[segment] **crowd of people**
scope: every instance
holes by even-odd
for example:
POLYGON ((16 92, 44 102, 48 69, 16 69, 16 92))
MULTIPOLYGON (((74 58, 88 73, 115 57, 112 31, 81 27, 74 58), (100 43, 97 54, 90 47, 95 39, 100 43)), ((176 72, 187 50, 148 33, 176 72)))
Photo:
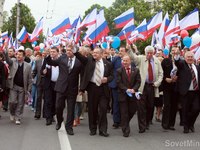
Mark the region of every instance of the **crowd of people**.
POLYGON ((163 53, 162 48, 158 47, 147 46, 144 50, 145 54, 141 54, 135 45, 120 46, 118 51, 112 48, 104 49, 97 47, 93 49, 87 45, 79 47, 69 44, 65 47, 52 47, 41 52, 33 50, 29 48, 25 49, 21 46, 16 52, 12 49, 6 49, 0 53, 0 105, 6 111, 10 111, 10 120, 17 125, 22 124, 24 105, 27 103, 35 113, 34 118, 37 120, 42 118, 46 119, 47 127, 56 121, 56 130, 59 130, 63 121, 65 122, 65 128, 68 135, 74 135, 73 128, 80 124, 80 120, 87 109, 90 134, 92 136, 97 134, 97 129, 100 136, 108 137, 109 135, 107 131, 108 127, 107 114, 110 109, 113 117, 113 129, 121 128, 124 137, 129 137, 130 133, 130 122, 135 113, 137 113, 139 133, 143 133, 149 129, 155 114, 156 122, 161 122, 161 125, 164 130, 175 130, 174 126, 176 121, 177 111, 180 115, 180 124, 183 128, 183 133, 195 132, 194 125, 200 111, 200 71, 199 60, 194 60, 194 55, 189 49, 185 48, 182 50, 177 46, 172 46, 170 53, 163 53), (66 118, 62 117, 66 105, 66 118))

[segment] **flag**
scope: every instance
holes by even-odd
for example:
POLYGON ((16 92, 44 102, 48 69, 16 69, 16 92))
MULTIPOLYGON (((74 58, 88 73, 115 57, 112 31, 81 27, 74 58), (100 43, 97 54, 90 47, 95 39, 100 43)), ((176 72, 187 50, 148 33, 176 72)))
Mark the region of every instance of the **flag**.
POLYGON ((9 37, 8 48, 13 48, 13 36, 12 38, 13 33, 11 33, 9 37))
POLYGON ((179 22, 179 18, 178 14, 175 14, 172 20, 169 25, 169 26, 166 31, 165 36, 166 44, 169 44, 170 40, 170 36, 173 34, 175 34, 179 32, 180 30, 179 22))
POLYGON ((115 25, 116 23, 116 28, 122 28, 129 22, 131 21, 129 20, 134 20, 134 8, 130 8, 130 9, 120 15, 114 19, 115 25))
POLYGON ((17 36, 17 39, 22 43, 26 43, 26 41, 29 36, 27 31, 25 27, 23 26, 21 30, 17 36))
POLYGON ((159 12, 148 21, 147 26, 148 35, 147 38, 149 37, 153 34, 155 30, 161 26, 162 22, 162 11, 159 12))
POLYGON ((100 11, 97 16, 97 20, 95 25, 93 25, 89 31, 90 31, 87 37, 93 41, 93 43, 95 43, 99 40, 104 36, 106 36, 109 32, 108 24, 107 23, 104 16, 104 11, 103 9, 101 10, 100 11))
POLYGON ((128 37, 129 41, 133 42, 139 40, 145 40, 147 35, 147 26, 146 19, 144 19, 142 23, 137 27, 133 30, 135 31, 132 31, 131 35, 128 37))
POLYGON ((131 20, 126 24, 118 35, 117 35, 120 39, 121 40, 127 39, 127 36, 128 38, 131 33, 135 28, 134 24, 133 23, 133 19, 131 20))
POLYGON ((18 40, 16 38, 13 44, 13 48, 16 50, 14 51, 17 51, 19 47, 18 42, 18 40))
POLYGON ((74 40, 76 44, 79 42, 81 31, 79 27, 81 24, 81 17, 79 16, 76 26, 75 31, 74 40))
POLYGON ((152 46, 154 47, 157 43, 158 45, 158 35, 156 30, 155 30, 152 36, 151 45, 152 46))
POLYGON ((169 44, 170 46, 175 45, 179 42, 180 42, 181 38, 182 37, 178 36, 178 34, 174 34, 170 36, 170 40, 169 44))
POLYGON ((1 33, 1 37, 4 41, 7 37, 8 39, 8 31, 1 33))
MULTIPOLYGON (((196 43, 192 42, 191 47, 190 45, 190 50, 194 52, 194 54, 197 50, 197 48, 198 50, 200 46, 200 42, 196 43)), ((193 42, 193 39, 196 34, 200 35, 200 27, 193 33, 193 34, 191 37, 193 42)))
POLYGON ((188 30, 195 29, 199 27, 199 10, 196 8, 186 16, 179 22, 180 24, 180 29, 183 30, 188 30))
POLYGON ((31 35, 30 36, 30 41, 33 42, 37 40, 39 35, 42 33, 43 29, 43 22, 44 18, 42 17, 36 25, 31 35))
POLYGON ((78 24, 79 18, 81 18, 79 15, 73 22, 71 26, 71 28, 76 28, 78 24))
POLYGON ((164 36, 167 29, 170 23, 169 16, 168 17, 168 12, 167 12, 163 20, 160 28, 158 34, 158 41, 161 46, 162 46, 163 49, 165 44, 164 36))
POLYGON ((64 17, 66 18, 63 18, 56 22, 52 28, 51 31, 53 35, 57 35, 62 33, 65 32, 66 29, 70 29, 71 27, 71 26, 70 22, 69 17, 64 17))
POLYGON ((88 14, 84 19, 79 27, 79 28, 86 27, 93 25, 96 23, 97 12, 97 8, 96 8, 92 10, 91 13, 88 14))

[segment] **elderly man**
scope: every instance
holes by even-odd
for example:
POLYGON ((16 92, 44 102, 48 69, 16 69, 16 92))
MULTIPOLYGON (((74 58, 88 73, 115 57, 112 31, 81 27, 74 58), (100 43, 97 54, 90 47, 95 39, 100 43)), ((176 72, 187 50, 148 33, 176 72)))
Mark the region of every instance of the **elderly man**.
MULTIPOLYGON (((144 123, 145 118, 144 117, 146 116, 146 129, 149 129, 149 125, 151 121, 151 117, 154 105, 154 97, 159 97, 159 89, 158 89, 162 81, 163 77, 163 72, 160 61, 154 55, 154 48, 151 46, 147 46, 145 49, 145 55, 138 55, 138 56, 133 52, 135 51, 129 50, 128 52, 130 56, 135 64, 139 68, 141 76, 141 84, 139 90, 142 94, 142 100, 144 101, 145 107, 146 108, 143 108, 143 104, 139 105, 138 110, 139 116, 139 120, 144 123), (144 116, 144 115, 146 111, 146 115, 144 116)), ((142 129, 138 132, 142 133, 146 130, 144 129, 142 129)), ((137 51, 136 46, 134 46, 134 47, 137 51)))
POLYGON ((175 63, 179 71, 178 82, 178 90, 180 94, 180 97, 182 104, 183 117, 184 133, 189 133, 189 131, 190 129, 193 133, 194 131, 194 124, 199 114, 200 104, 199 105, 200 81, 200 67, 194 64, 194 56, 193 52, 189 51, 186 51, 184 57, 185 60, 181 60, 180 57, 180 51, 177 49, 174 56, 175 60, 175 63))

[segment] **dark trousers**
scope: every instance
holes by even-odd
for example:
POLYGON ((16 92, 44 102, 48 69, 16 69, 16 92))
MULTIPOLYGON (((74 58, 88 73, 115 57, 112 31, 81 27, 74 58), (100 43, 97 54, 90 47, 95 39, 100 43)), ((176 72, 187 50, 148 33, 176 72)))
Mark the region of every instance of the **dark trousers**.
POLYGON ((126 101, 119 102, 121 117, 121 125, 123 133, 130 133, 130 126, 129 124, 137 109, 137 104, 135 100, 131 100, 128 96, 126 100, 126 101))
POLYGON ((108 99, 105 95, 103 86, 97 86, 93 83, 90 82, 88 86, 88 111, 89 123, 89 127, 90 131, 96 131, 97 129, 97 125, 98 123, 99 131, 102 132, 107 132, 107 115, 108 99))
POLYGON ((180 96, 182 103, 183 110, 182 114, 183 116, 183 120, 184 128, 188 128, 193 127, 197 117, 198 117, 200 108, 199 99, 199 91, 188 91, 186 95, 180 95, 180 96))
POLYGON ((174 90, 172 89, 165 89, 163 92, 164 103, 163 112, 162 121, 162 125, 164 128, 173 127, 174 127, 176 118, 176 115, 178 103, 178 93, 174 92, 174 90))
MULTIPOLYGON (((44 91, 43 84, 39 84, 37 87, 37 96, 36 105, 36 109, 35 116, 36 116, 40 117, 41 115, 42 105, 42 101, 44 93, 44 91)), ((43 106, 43 115, 44 119, 46 117, 45 114, 45 110, 43 106)))
POLYGON ((144 99, 141 99, 136 101, 137 105, 137 114, 138 122, 139 130, 141 131, 146 129, 146 112, 145 103, 144 99))
POLYGON ((112 92, 113 102, 113 110, 112 108, 113 116, 113 122, 119 124, 120 124, 121 119, 119 118, 121 118, 120 115, 120 109, 119 102, 118 89, 116 88, 112 88, 112 92))
POLYGON ((46 89, 45 90, 44 95, 45 105, 44 103, 46 119, 53 119, 54 114, 55 116, 55 111, 56 95, 56 91, 54 90, 55 84, 55 82, 51 82, 50 85, 50 87, 46 89))
POLYGON ((146 113, 146 126, 149 126, 150 122, 152 118, 152 114, 154 107, 154 99, 155 97, 154 88, 152 84, 148 84, 146 82, 144 88, 142 98, 143 99, 145 103, 146 113))
POLYGON ((65 100, 67 100, 67 117, 65 125, 66 130, 71 129, 72 129, 73 125, 74 117, 75 106, 77 94, 72 93, 68 90, 67 90, 63 93, 57 92, 56 99, 56 114, 57 120, 59 124, 62 123, 63 119, 63 111, 65 107, 65 100))

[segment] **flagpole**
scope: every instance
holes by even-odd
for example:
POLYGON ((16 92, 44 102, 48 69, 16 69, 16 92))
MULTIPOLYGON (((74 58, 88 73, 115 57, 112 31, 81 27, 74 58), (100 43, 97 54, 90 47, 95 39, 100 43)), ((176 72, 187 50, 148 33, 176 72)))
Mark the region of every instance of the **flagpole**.
POLYGON ((17 3, 17 14, 16 27, 16 37, 18 35, 19 31, 20 17, 20 0, 18 0, 17 3))

